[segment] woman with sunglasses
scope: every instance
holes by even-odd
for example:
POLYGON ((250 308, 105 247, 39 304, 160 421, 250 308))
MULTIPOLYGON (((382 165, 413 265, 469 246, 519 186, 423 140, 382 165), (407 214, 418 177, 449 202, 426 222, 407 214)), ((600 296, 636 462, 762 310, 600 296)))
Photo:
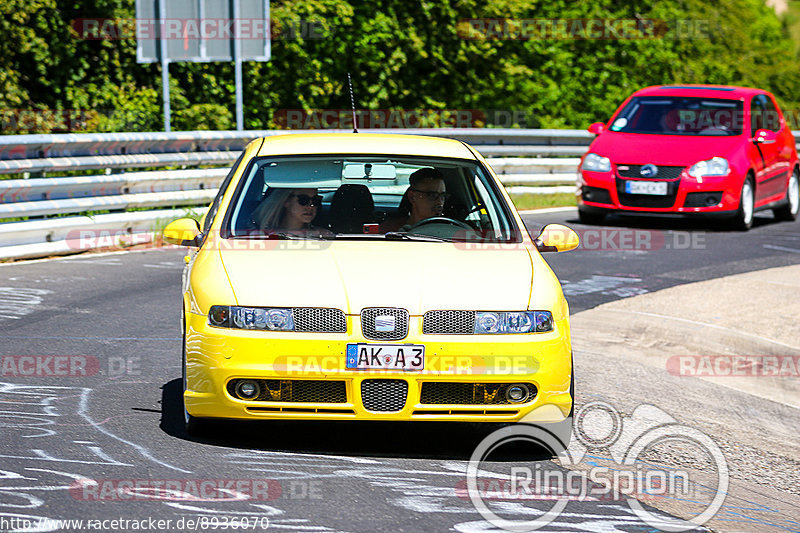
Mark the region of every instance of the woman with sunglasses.
POLYGON ((323 228, 317 228, 311 225, 312 220, 316 217, 322 198, 314 187, 305 189, 273 189, 267 197, 254 211, 253 217, 261 230, 268 232, 280 231, 285 232, 312 232, 320 234, 327 234, 331 232, 323 228))

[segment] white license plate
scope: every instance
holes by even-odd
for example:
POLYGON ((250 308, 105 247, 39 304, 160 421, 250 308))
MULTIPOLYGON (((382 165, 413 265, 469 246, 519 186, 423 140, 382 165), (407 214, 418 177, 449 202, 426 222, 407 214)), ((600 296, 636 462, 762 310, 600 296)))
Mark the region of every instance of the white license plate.
POLYGON ((358 370, 424 370, 424 355, 425 347, 421 345, 406 344, 400 345, 360 343, 347 345, 346 368, 358 370))
POLYGON ((636 181, 625 181, 625 189, 626 193, 631 194, 662 195, 668 195, 668 186, 667 182, 636 181))

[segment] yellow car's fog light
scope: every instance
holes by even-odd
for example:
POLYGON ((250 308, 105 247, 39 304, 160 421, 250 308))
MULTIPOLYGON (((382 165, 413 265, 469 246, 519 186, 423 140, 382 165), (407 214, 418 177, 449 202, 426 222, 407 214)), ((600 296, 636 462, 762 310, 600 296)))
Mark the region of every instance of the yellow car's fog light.
POLYGON ((257 382, 253 380, 240 380, 235 387, 236 394, 239 398, 247 400, 253 399, 259 396, 261 392, 261 388, 257 382))
POLYGON ((505 395, 507 400, 512 403, 522 403, 526 401, 530 396, 530 392, 526 384, 513 384, 506 389, 506 393, 505 395))

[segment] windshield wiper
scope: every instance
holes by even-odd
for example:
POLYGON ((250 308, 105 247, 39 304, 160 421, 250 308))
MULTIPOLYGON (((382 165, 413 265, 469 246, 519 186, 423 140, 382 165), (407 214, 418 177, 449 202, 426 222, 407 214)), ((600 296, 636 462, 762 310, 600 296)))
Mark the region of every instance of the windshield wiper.
POLYGON ((427 235, 411 234, 403 232, 388 232, 384 234, 385 239, 390 240, 403 240, 427 242, 453 242, 452 239, 427 235))
POLYGON ((298 235, 286 232, 273 232, 275 233, 262 234, 249 234, 233 235, 234 238, 239 239, 268 240, 324 240, 324 236, 311 234, 307 235, 298 235))
POLYGON ((450 239, 426 235, 410 234, 402 232, 388 232, 384 234, 339 233, 335 235, 335 239, 340 240, 359 240, 363 239, 370 240, 402 240, 422 242, 454 242, 450 239))

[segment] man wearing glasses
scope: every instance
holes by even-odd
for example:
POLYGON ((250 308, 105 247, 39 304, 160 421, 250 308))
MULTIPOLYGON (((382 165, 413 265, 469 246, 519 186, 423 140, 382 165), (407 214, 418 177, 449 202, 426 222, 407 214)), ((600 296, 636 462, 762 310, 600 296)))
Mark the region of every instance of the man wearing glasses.
POLYGON ((401 230, 406 226, 412 226, 425 219, 443 215, 444 204, 449 195, 445 190, 444 178, 438 170, 431 168, 423 168, 416 171, 409 176, 410 185, 400 202, 399 209, 401 216, 385 221, 380 228, 382 233, 401 230))

